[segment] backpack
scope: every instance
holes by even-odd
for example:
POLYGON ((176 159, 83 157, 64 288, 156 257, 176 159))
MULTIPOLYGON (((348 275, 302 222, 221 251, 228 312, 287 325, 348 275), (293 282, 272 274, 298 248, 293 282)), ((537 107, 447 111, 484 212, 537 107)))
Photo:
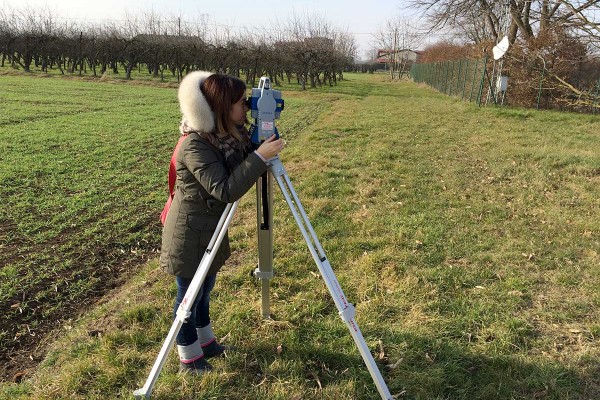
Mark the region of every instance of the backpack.
POLYGON ((160 222, 164 225, 175 194, 174 188, 177 175, 176 174, 176 159, 180 146, 187 136, 187 134, 180 136, 178 141, 175 147, 171 158, 169 170, 168 175, 168 190, 169 196, 165 204, 160 216, 160 222))

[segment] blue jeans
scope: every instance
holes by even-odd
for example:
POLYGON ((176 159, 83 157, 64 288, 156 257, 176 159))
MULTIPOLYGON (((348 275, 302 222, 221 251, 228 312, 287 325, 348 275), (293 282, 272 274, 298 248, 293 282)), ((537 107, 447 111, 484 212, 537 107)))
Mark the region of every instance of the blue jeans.
MULTIPOLYGON (((198 338, 196 328, 201 328, 207 326, 210 322, 209 309, 210 293, 214 287, 216 279, 216 274, 206 276, 190 311, 191 314, 186 323, 183 324, 176 338, 176 343, 183 346, 192 345, 198 338)), ((184 297, 188 288, 191 283, 192 279, 176 276, 177 292, 174 308, 174 318, 180 304, 184 297)))

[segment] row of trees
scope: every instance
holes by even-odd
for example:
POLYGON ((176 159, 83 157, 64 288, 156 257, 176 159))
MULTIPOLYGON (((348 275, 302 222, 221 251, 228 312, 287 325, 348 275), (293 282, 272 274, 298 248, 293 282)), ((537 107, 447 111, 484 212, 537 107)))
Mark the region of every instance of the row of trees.
POLYGON ((213 25, 205 15, 194 21, 184 21, 179 17, 166 18, 153 12, 130 16, 121 21, 98 24, 83 24, 71 21, 61 22, 50 10, 14 9, 8 8, 0 9, 0 49, 2 66, 8 65, 30 71, 34 66, 43 70, 56 69, 63 73, 79 73, 104 74, 107 70, 116 73, 123 71, 128 80, 135 69, 143 70, 155 77, 162 77, 166 72, 178 78, 191 70, 204 69, 238 75, 243 73, 252 84, 262 75, 269 75, 276 84, 280 78, 290 80, 294 77, 304 87, 336 83, 346 69, 354 64, 356 45, 351 35, 332 26, 321 18, 313 16, 293 16, 287 22, 268 31, 260 30, 231 33, 229 29, 213 25))

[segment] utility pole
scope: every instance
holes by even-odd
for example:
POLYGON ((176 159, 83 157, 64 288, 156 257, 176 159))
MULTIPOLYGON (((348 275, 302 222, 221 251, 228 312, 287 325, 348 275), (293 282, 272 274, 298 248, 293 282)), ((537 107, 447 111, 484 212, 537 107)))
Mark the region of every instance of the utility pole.
POLYGON ((397 25, 394 29, 393 47, 392 51, 391 60, 392 65, 391 68, 391 75, 392 81, 394 78, 394 73, 396 66, 396 61, 397 41, 397 25))

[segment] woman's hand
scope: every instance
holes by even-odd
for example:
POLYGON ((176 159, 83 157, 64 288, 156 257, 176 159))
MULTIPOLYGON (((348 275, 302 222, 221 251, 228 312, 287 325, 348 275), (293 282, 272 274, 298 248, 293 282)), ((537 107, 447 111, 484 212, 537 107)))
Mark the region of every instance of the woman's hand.
POLYGON ((256 151, 266 160, 268 160, 274 157, 282 150, 284 146, 284 142, 281 138, 275 139, 275 134, 266 139, 259 147, 256 151))

